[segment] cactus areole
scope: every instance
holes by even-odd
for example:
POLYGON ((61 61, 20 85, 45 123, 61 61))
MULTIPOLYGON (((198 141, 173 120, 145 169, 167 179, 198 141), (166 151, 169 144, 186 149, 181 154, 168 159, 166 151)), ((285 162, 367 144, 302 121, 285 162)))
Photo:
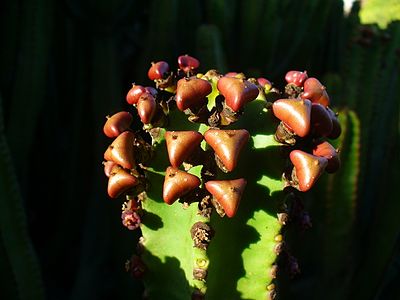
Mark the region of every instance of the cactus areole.
POLYGON ((242 73, 221 74, 215 69, 200 74, 200 61, 190 55, 179 56, 175 65, 162 61, 149 64, 148 76, 155 86, 133 85, 127 92, 126 98, 128 109, 107 116, 104 126, 104 134, 111 140, 104 153, 103 167, 108 180, 107 190, 109 198, 126 200, 122 207, 122 223, 128 230, 140 230, 142 236, 132 248, 131 258, 126 264, 127 270, 136 278, 144 281, 146 299, 273 299, 279 296, 279 275, 283 269, 299 273, 299 265, 284 243, 284 226, 299 217, 292 214, 309 215, 305 212, 291 211, 290 207, 305 207, 292 202, 302 201, 302 194, 312 189, 323 174, 335 172, 340 164, 338 152, 328 141, 340 135, 340 124, 328 101, 327 91, 317 79, 307 80, 307 72, 289 70, 287 76, 287 85, 279 89, 264 78, 248 78, 242 73), (132 128, 133 124, 141 124, 140 128, 132 128))

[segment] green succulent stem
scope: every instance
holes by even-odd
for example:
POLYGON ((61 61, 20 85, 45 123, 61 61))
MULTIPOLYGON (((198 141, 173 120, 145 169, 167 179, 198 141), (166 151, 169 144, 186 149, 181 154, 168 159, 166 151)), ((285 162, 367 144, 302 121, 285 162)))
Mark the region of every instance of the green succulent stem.
MULTIPOLYGON (((226 127, 226 129, 247 129, 251 136, 246 149, 243 150, 236 170, 228 173, 218 172, 217 179, 245 178, 248 183, 237 214, 234 218, 220 217, 214 210, 210 216, 199 213, 198 203, 182 203, 178 201, 171 205, 166 205, 162 200, 162 187, 165 171, 169 164, 167 156, 164 135, 167 130, 195 130, 203 134, 209 127, 204 124, 189 123, 186 114, 172 109, 168 116, 170 121, 168 127, 158 129, 157 135, 153 136, 154 158, 146 172, 150 186, 142 206, 145 212, 142 227, 144 252, 142 257, 149 270, 144 279, 147 292, 151 299, 164 299, 168 296, 172 299, 188 299, 194 292, 203 295, 208 299, 216 299, 221 297, 255 299, 262 299, 275 293, 274 279, 276 275, 276 261, 283 244, 281 240, 282 223, 278 221, 278 214, 282 212, 284 198, 282 176, 286 160, 281 157, 282 147, 273 137, 278 122, 267 107, 267 102, 261 97, 246 105, 244 112, 238 121, 226 127), (210 226, 215 232, 208 249, 196 247, 190 233, 194 225, 200 222, 210 226), (178 285, 165 282, 164 276, 171 273, 165 268, 174 264, 182 271, 172 273, 167 278, 178 285), (162 223, 156 228, 151 217, 146 218, 146 214, 159 216, 162 223), (219 288, 221 278, 228 282, 226 290, 219 288), (243 236, 242 242, 237 236, 243 236)), ((207 77, 213 86, 213 92, 208 96, 210 109, 215 105, 215 99, 218 94, 216 87, 217 77, 207 77)), ((201 178, 202 165, 190 168, 188 172, 201 178)), ((202 145, 203 150, 207 149, 207 144, 203 140, 202 145)))

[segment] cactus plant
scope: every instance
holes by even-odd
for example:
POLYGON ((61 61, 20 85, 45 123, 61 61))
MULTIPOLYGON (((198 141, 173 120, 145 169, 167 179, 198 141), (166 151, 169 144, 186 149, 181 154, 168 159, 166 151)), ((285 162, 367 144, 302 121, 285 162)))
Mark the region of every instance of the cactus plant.
POLYGON ((134 86, 127 92, 126 100, 133 112, 120 111, 108 117, 104 125, 104 134, 112 140, 104 153, 104 172, 108 178, 108 194, 110 198, 127 198, 122 207, 122 224, 130 230, 140 228, 142 236, 127 267, 134 276, 143 279, 148 299, 274 299, 278 291, 277 273, 285 264, 291 273, 298 273, 298 265, 284 241, 284 225, 303 211, 289 208, 301 203, 302 195, 314 187, 318 179, 323 173, 336 171, 341 163, 338 154, 328 140, 333 135, 336 139, 339 134, 333 132, 333 123, 340 125, 329 105, 329 95, 319 79, 303 77, 308 73, 291 70, 287 74, 287 85, 280 90, 264 78, 248 78, 244 73, 230 72, 224 74, 213 68, 202 74, 198 72, 200 60, 188 55, 180 55, 175 66, 165 61, 152 62, 148 70, 148 78, 154 82, 155 87, 134 86), (132 115, 141 121, 141 128, 132 128, 132 115), (301 74, 297 79, 292 73, 301 74))
MULTIPOLYGON (((97 167, 108 138, 101 135, 105 112, 115 111, 125 103, 124 96, 132 78, 143 86, 136 89, 156 95, 144 80, 151 60, 164 59, 169 63, 179 54, 193 53, 200 58, 203 70, 216 68, 225 74, 230 70, 257 77, 265 73, 275 86, 282 86, 284 71, 294 67, 300 79, 288 74, 288 80, 295 85, 306 79, 305 72, 327 86, 332 106, 338 111, 343 133, 333 146, 341 149, 342 168, 335 174, 319 177, 316 188, 304 193, 304 204, 288 200, 291 210, 307 209, 287 222, 283 213, 278 216, 289 225, 282 228, 285 245, 291 245, 291 257, 284 251, 277 262, 284 256, 293 271, 299 266, 303 273, 293 279, 282 275, 275 284, 281 299, 389 299, 399 297, 396 281, 399 277, 398 265, 399 203, 395 197, 399 160, 398 111, 400 22, 393 22, 384 30, 373 24, 364 24, 367 8, 378 1, 356 1, 349 15, 343 13, 342 0, 281 1, 277 0, 249 1, 222 0, 132 1, 3 1, 1 35, 4 42, 0 50, 2 108, 4 115, 2 159, 5 167, 0 169, 2 228, 0 246, 1 292, 27 298, 44 294, 54 298, 74 299, 125 298, 127 289, 134 296, 142 289, 142 281, 133 281, 124 273, 123 260, 130 255, 133 245, 146 226, 155 231, 169 223, 167 217, 176 203, 160 207, 142 214, 134 201, 127 201, 120 218, 115 217, 120 205, 98 200, 106 197, 107 184, 100 190, 99 182, 106 179, 97 167), (30 248, 29 234, 40 265, 36 266, 35 251, 23 256, 19 244, 30 248), (312 228, 299 234, 296 222, 303 228, 309 228, 312 216, 312 228), (118 228, 121 222, 134 232, 118 228), (43 273, 43 284, 36 270, 43 273), (299 258, 298 266, 292 256, 299 258)), ((242 200, 224 208, 234 217, 220 219, 214 212, 210 225, 215 231, 207 251, 210 261, 207 279, 207 298, 244 298, 237 285, 245 283, 245 274, 249 269, 250 247, 265 245, 255 234, 263 222, 249 221, 253 213, 245 200, 255 178, 240 174, 227 180, 246 179, 242 200), (231 274, 221 274, 227 264, 234 267, 231 274), (226 249, 229 256, 220 257, 220 249, 226 249)), ((155 265, 163 276, 173 274, 184 290, 188 286, 182 261, 174 258, 176 247, 165 254, 153 253, 153 266, 141 263, 137 255, 126 265, 136 277, 144 271, 147 290, 164 286, 151 277, 155 265)), ((322 104, 311 104, 311 131, 331 140, 341 131, 325 132, 330 123, 322 104)), ((103 165, 112 182, 138 183, 130 173, 111 161, 103 165)), ((311 145, 308 154, 329 156, 326 171, 336 168, 329 161, 336 153, 322 142, 311 145)), ((130 130, 146 135, 137 125, 141 120, 134 109, 124 109, 134 117, 130 130)), ((138 106, 145 116, 154 103, 149 95, 138 106)), ((237 173, 249 145, 253 140, 252 136, 240 153, 233 173, 237 173)), ((121 124, 112 117, 108 129, 121 131, 128 116, 121 124)), ((386 6, 375 6, 376 12, 395 11, 388 1, 379 0, 386 6)), ((219 178, 211 179, 211 193, 215 193, 219 178)), ((185 130, 193 136, 204 137, 197 129, 185 130)), ((178 150, 176 162, 168 160, 174 168, 183 157, 178 150)), ((286 92, 289 100, 292 89, 296 93, 296 87, 290 86, 286 92)), ((182 68, 187 64, 187 55, 182 55, 182 68)), ((286 140, 296 143, 296 137, 288 135, 286 140)), ((115 196, 122 191, 110 185, 115 196)), ((281 200, 279 192, 274 192, 274 199, 281 200)), ((332 118, 332 127, 337 128, 337 122, 332 118)), ((263 179, 279 177, 267 174, 263 179)))

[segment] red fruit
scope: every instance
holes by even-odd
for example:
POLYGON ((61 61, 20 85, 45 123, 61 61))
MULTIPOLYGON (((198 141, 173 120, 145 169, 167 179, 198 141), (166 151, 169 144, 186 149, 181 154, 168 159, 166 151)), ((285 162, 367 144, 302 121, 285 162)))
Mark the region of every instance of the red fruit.
POLYGON ((141 95, 146 92, 146 89, 142 86, 133 84, 131 89, 128 92, 126 96, 126 100, 128 104, 132 105, 136 105, 141 95))
POLYGON ((327 136, 331 133, 333 126, 330 114, 326 108, 322 105, 318 103, 313 103, 311 109, 311 123, 312 129, 315 135, 320 136, 327 136))
POLYGON ((152 65, 151 66, 148 71, 148 78, 151 80, 156 80, 163 79, 165 76, 169 71, 169 66, 167 62, 163 61, 159 61, 155 63, 150 64, 152 65))
POLYGON ((272 107, 274 115, 289 127, 294 133, 300 137, 304 137, 308 134, 310 130, 311 110, 312 105, 310 100, 304 99, 279 99, 274 102, 272 107))
POLYGON ((327 106, 327 110, 330 115, 333 127, 331 132, 327 137, 331 139, 335 139, 339 137, 341 134, 341 126, 339 121, 335 112, 333 111, 328 107, 327 106))
POLYGON ((197 59, 191 56, 187 55, 182 55, 178 57, 178 65, 181 70, 187 73, 195 70, 199 67, 200 63, 197 59))
POLYGON ((223 76, 228 77, 235 77, 240 73, 236 72, 234 72, 232 71, 227 73, 223 76))
POLYGON ((118 136, 107 149, 104 154, 104 159, 107 161, 112 161, 127 169, 131 169, 135 167, 134 151, 134 142, 135 138, 134 134, 130 131, 125 131, 118 136))
POLYGON ((204 184, 206 188, 213 196, 216 201, 221 205, 224 210, 226 215, 231 218, 236 214, 239 204, 247 182, 245 179, 241 178, 240 179, 230 180, 221 180, 209 181, 204 184))
POLYGON ((166 171, 163 187, 163 198, 164 202, 170 205, 174 203, 177 199, 185 195, 200 185, 200 179, 196 176, 185 172, 176 168, 168 167, 166 171))
POLYGON ((325 88, 318 79, 311 77, 313 78, 308 78, 304 83, 304 91, 300 96, 304 99, 308 99, 314 103, 319 103, 325 106, 325 107, 329 106, 330 102, 329 96, 325 88))
POLYGON ((236 112, 240 110, 247 103, 257 98, 259 91, 256 85, 246 80, 241 78, 231 77, 224 76, 219 79, 217 85, 217 89, 219 90, 220 94, 224 96, 226 105, 236 112))
POLYGON ((115 114, 110 117, 107 117, 107 120, 103 128, 103 131, 106 136, 112 138, 116 137, 129 128, 133 120, 133 119, 132 115, 128 112, 122 111, 115 114))
POLYGON ((285 76, 285 80, 289 83, 293 84, 299 87, 302 87, 304 83, 308 78, 307 72, 305 70, 304 72, 298 71, 288 71, 285 76))
POLYGON ((257 80, 258 84, 264 88, 266 90, 270 90, 272 86, 272 84, 268 79, 261 77, 259 78, 257 78, 257 80))
POLYGON ((117 166, 118 164, 112 161, 104 161, 103 164, 104 168, 104 172, 107 177, 109 177, 114 166, 117 166))
POLYGON ((323 172, 328 164, 328 160, 326 158, 313 155, 300 150, 293 150, 290 154, 290 159, 294 166, 294 171, 296 175, 298 182, 298 189, 303 192, 307 191, 312 187, 323 172))
POLYGON ((194 77, 184 78, 180 79, 177 83, 176 96, 176 103, 179 110, 183 111, 189 108, 198 107, 202 105, 207 101, 206 96, 211 93, 212 87, 210 83, 206 80, 194 77))
POLYGON ((143 124, 149 124, 151 121, 156 111, 157 105, 154 96, 148 93, 144 93, 139 99, 137 104, 137 108, 138 114, 143 124))
POLYGON ((328 163, 325 169, 326 173, 333 173, 337 171, 340 167, 341 164, 338 152, 329 142, 325 141, 322 142, 314 146, 313 151, 313 155, 326 158, 328 161, 328 163))
POLYGON ((165 136, 166 144, 170 163, 173 167, 178 168, 192 153, 200 144, 203 138, 203 137, 199 132, 193 131, 166 131, 165 136))
POLYGON ((216 154, 222 162, 227 171, 232 171, 236 167, 238 160, 239 155, 243 147, 248 141, 250 136, 248 131, 244 129, 234 130, 227 130, 209 129, 204 133, 204 137, 206 141, 212 148, 216 154))
POLYGON ((137 178, 132 175, 126 170, 118 166, 116 166, 112 169, 108 182, 108 195, 112 198, 116 198, 123 194, 125 192, 132 188, 138 184, 138 182, 137 178))

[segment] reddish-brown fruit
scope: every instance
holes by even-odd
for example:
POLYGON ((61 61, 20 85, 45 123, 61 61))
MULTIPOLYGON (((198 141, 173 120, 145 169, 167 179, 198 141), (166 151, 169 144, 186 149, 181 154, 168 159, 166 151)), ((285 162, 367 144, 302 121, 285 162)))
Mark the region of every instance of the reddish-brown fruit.
POLYGON ((107 177, 109 177, 114 166, 118 165, 118 164, 112 161, 104 161, 103 164, 104 168, 104 172, 107 177))
POLYGON ((132 86, 130 90, 128 92, 126 96, 126 100, 128 104, 132 105, 136 105, 140 97, 143 93, 146 93, 146 90, 144 86, 132 84, 132 86))
POLYGON ((250 136, 248 131, 244 129, 234 130, 229 130, 209 129, 204 133, 204 137, 207 143, 210 145, 225 167, 227 171, 232 171, 236 167, 238 160, 239 155, 243 147, 248 141, 250 136))
POLYGON ((331 132, 327 137, 331 139, 337 139, 341 134, 341 126, 339 121, 335 112, 328 107, 327 106, 327 111, 329 112, 331 119, 333 127, 331 132))
POLYGON ((286 82, 289 83, 293 84, 299 87, 302 87, 304 83, 308 78, 307 72, 305 70, 304 72, 298 71, 290 71, 286 73, 285 78, 286 82))
POLYGON ((240 179, 230 180, 221 180, 209 181, 205 183, 206 189, 212 194, 214 198, 222 207, 226 215, 231 218, 236 214, 239 204, 247 182, 245 179, 241 178, 240 179))
POLYGON ((313 155, 300 150, 293 150, 290 154, 290 159, 294 166, 294 170, 297 178, 298 184, 298 189, 303 192, 307 191, 312 187, 323 172, 326 167, 328 162, 326 158, 313 155))
POLYGON ((333 126, 330 114, 326 108, 321 104, 317 103, 313 103, 311 109, 311 123, 312 129, 314 134, 318 136, 327 136, 331 133, 333 126))
POLYGON ((235 77, 240 73, 232 71, 227 73, 223 76, 228 77, 235 77))
POLYGON ((217 85, 217 89, 219 90, 220 94, 224 96, 226 105, 230 108, 235 112, 239 111, 245 104, 257 98, 259 91, 256 85, 246 80, 241 78, 224 76, 219 79, 217 85))
POLYGON ((154 97, 149 93, 144 93, 139 99, 137 105, 137 111, 140 118, 143 124, 149 124, 151 121, 156 111, 157 105, 157 104, 154 97))
POLYGON ((191 56, 187 55, 182 55, 178 57, 178 65, 181 70, 187 73, 195 70, 199 67, 200 63, 199 60, 191 56))
POLYGON ((107 120, 103 128, 103 131, 106 136, 111 138, 115 138, 116 137, 129 128, 133 120, 133 119, 132 115, 128 112, 124 111, 122 111, 115 114, 110 117, 107 117, 107 120))
POLYGON ((272 84, 268 79, 261 77, 259 77, 258 79, 257 77, 257 81, 260 86, 264 88, 264 90, 270 90, 272 86, 272 84))
POLYGON ((306 99, 279 99, 274 102, 272 107, 274 115, 289 127, 294 133, 300 137, 305 137, 310 131, 311 110, 312 102, 306 99))
POLYGON ((183 111, 189 108, 198 107, 202 105, 207 101, 206 96, 211 93, 212 87, 210 83, 206 80, 194 77, 184 78, 180 79, 177 83, 176 96, 176 103, 179 110, 183 111))
POLYGON ((170 69, 169 70, 169 65, 167 62, 163 61, 157 61, 159 62, 152 63, 151 66, 148 71, 148 78, 151 80, 156 80, 163 79, 170 69))
POLYGON ((340 167, 341 164, 338 152, 329 142, 325 141, 315 145, 313 149, 313 155, 326 158, 328 161, 328 163, 325 169, 326 173, 333 173, 337 171, 340 167))
POLYGON ((118 136, 107 149, 104 154, 104 159, 107 161, 112 161, 127 169, 131 169, 135 167, 134 151, 133 153, 134 147, 134 142, 135 138, 134 134, 130 131, 125 131, 118 136))
POLYGON ((126 170, 122 168, 119 166, 114 166, 114 167, 111 172, 110 175, 108 182, 108 195, 112 198, 116 198, 123 194, 125 192, 132 188, 138 184, 138 179, 132 175, 126 170))
POLYGON ((200 144, 203 138, 203 137, 199 132, 193 131, 166 131, 165 136, 166 143, 170 164, 171 162, 172 167, 178 168, 193 152, 200 144))
POLYGON ((174 203, 178 199, 193 190, 201 184, 200 179, 196 176, 185 172, 176 168, 168 167, 166 171, 165 178, 163 186, 163 198, 164 202, 170 205, 174 203))
POLYGON ((304 91, 300 96, 304 99, 308 99, 314 103, 319 103, 326 107, 329 106, 330 102, 329 96, 325 88, 318 79, 312 77, 307 79, 304 83, 304 91))

